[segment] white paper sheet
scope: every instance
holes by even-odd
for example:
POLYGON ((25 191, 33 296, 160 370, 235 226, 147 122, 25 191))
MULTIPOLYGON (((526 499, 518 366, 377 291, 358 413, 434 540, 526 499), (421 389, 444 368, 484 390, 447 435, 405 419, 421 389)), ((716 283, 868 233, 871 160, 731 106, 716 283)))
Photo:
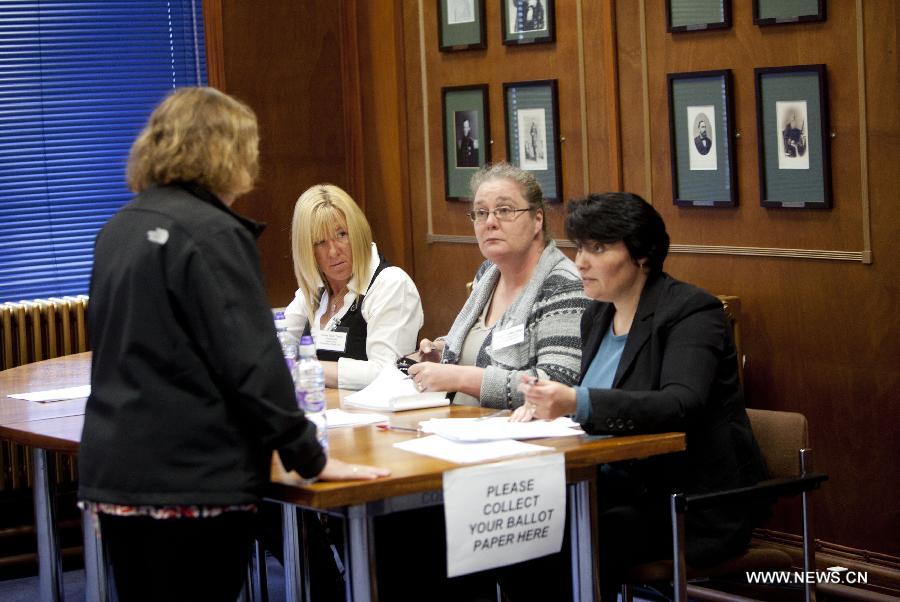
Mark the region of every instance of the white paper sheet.
POLYGON ((12 394, 7 397, 36 402, 42 402, 60 401, 72 399, 87 398, 90 394, 91 389, 90 385, 83 385, 79 386, 33 392, 12 394))
POLYGON ((362 408, 390 412, 444 406, 449 405, 449 400, 446 396, 446 392, 431 392, 421 393, 417 391, 412 380, 393 366, 387 366, 382 371, 368 386, 357 392, 344 397, 343 402, 349 405, 362 408))
POLYGON ((510 422, 507 416, 483 419, 473 418, 457 418, 431 419, 420 424, 422 432, 435 434, 450 440, 464 442, 473 442, 494 441, 506 439, 525 439, 574 436, 584 434, 579 425, 568 417, 560 417, 553 421, 537 420, 526 422, 510 422))
POLYGON ((341 409, 334 408, 326 410, 326 422, 328 428, 363 425, 384 422, 388 421, 388 416, 376 413, 359 413, 347 412, 341 409))
POLYGON ((507 440, 476 443, 462 443, 449 440, 439 436, 434 435, 426 437, 419 437, 396 443, 393 446, 406 451, 445 460, 451 462, 464 464, 484 461, 531 453, 553 451, 553 448, 511 440, 507 440))

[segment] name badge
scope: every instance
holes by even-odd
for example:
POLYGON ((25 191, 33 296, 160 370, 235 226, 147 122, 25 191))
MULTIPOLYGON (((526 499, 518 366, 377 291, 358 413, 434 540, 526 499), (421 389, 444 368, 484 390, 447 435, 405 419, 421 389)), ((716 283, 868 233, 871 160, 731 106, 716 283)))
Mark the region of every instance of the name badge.
POLYGON ((499 331, 495 331, 492 336, 492 349, 498 350, 524 341, 525 335, 525 324, 519 324, 499 331))
POLYGON ((322 330, 315 336, 315 343, 318 350, 338 352, 342 353, 346 350, 347 331, 330 331, 322 330))

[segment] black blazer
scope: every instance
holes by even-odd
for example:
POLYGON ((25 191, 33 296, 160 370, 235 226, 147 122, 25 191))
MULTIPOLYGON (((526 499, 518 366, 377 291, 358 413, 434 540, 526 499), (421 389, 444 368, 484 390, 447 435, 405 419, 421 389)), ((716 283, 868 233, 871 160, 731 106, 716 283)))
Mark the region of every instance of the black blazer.
MULTIPOLYGON (((592 434, 634 434, 685 431, 688 452, 629 463, 622 468, 640 483, 641 496, 664 497, 675 491, 694 493, 750 485, 764 478, 765 468, 745 411, 738 375, 736 353, 726 315, 719 300, 703 290, 662 274, 651 276, 644 287, 611 389, 589 389, 592 416, 583 429, 592 434)), ((689 562, 698 565, 723 559, 740 551, 749 541, 754 511, 749 507, 687 514, 687 553, 689 562)), ((616 311, 610 303, 593 302, 583 314, 581 325, 583 344, 581 380, 594 357, 616 311)))

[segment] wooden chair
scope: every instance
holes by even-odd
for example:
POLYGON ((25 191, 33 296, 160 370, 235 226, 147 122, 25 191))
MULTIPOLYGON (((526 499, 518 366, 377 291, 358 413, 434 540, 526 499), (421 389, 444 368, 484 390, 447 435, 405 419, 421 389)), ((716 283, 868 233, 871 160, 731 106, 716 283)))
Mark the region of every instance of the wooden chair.
POLYGON ((745 357, 743 354, 741 334, 741 300, 739 297, 730 295, 717 295, 717 298, 722 302, 724 310, 729 320, 732 332, 733 340, 735 345, 738 365, 738 372, 740 381, 743 386, 744 380, 744 369, 745 357))
MULTIPOLYGON (((688 495, 678 494, 671 495, 670 508, 672 518, 673 560, 657 561, 643 564, 632 569, 623 588, 623 601, 632 601, 631 584, 673 583, 674 599, 679 602, 692 598, 715 600, 735 599, 746 600, 716 590, 688 584, 688 580, 706 579, 742 574, 746 571, 777 570, 790 570, 792 565, 791 555, 779 548, 753 544, 741 554, 710 567, 695 568, 686 565, 684 553, 685 539, 684 519, 687 512, 729 503, 755 499, 767 499, 800 495, 802 505, 803 571, 815 571, 814 544, 809 513, 808 494, 827 479, 827 475, 810 473, 811 451, 808 447, 808 428, 805 416, 797 413, 763 410, 747 409, 753 431, 768 467, 770 478, 754 486, 712 493, 688 495)), ((815 600, 814 584, 806 584, 805 601, 815 600)))

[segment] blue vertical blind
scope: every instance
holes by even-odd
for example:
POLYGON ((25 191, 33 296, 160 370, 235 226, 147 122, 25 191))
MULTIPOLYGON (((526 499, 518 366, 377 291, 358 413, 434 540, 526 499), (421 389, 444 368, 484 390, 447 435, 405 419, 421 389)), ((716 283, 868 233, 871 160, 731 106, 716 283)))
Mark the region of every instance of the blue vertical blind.
POLYGON ((131 197, 125 182, 125 169, 129 147, 155 105, 174 87, 206 84, 206 61, 200 0, 58 1, 1 0, 0 5, 0 302, 88 292, 93 246, 98 229, 131 197))

